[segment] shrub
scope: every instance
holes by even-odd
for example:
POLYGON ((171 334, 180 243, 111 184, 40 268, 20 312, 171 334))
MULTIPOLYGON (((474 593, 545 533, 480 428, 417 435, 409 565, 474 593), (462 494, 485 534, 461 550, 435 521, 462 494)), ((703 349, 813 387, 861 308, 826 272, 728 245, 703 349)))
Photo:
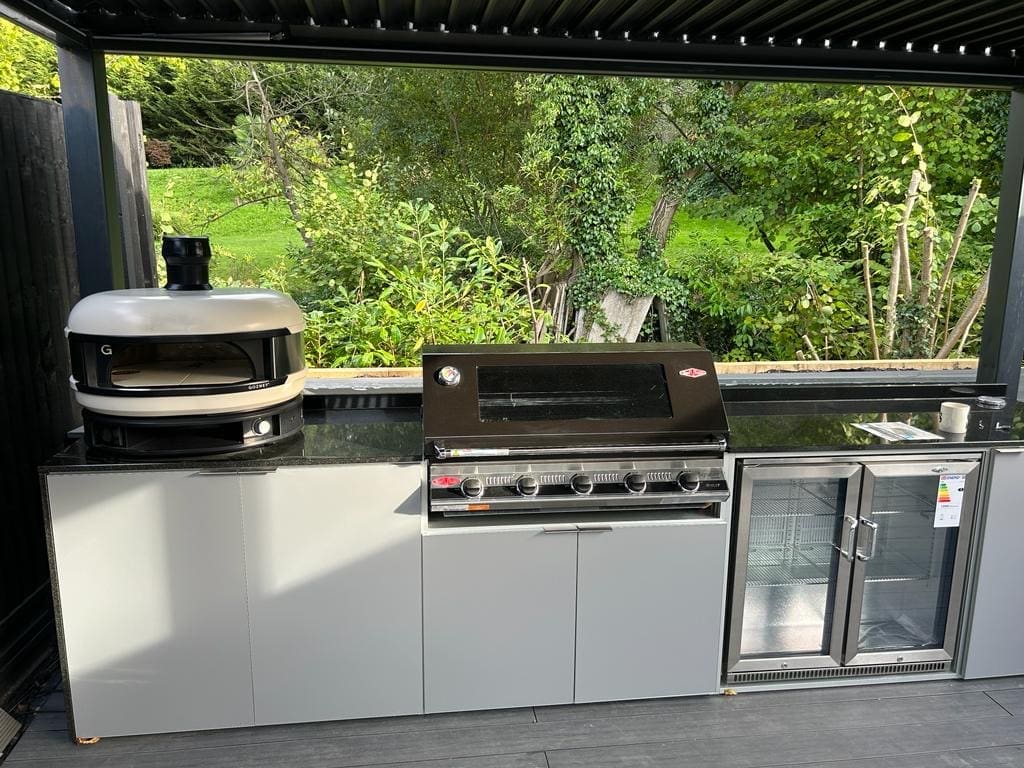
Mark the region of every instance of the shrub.
POLYGON ((172 152, 170 143, 159 139, 147 138, 144 145, 146 161, 149 167, 154 168, 162 168, 172 166, 172 152))
POLYGON ((477 237, 437 216, 433 206, 420 202, 399 204, 395 210, 401 253, 386 261, 377 257, 368 258, 369 282, 383 287, 372 295, 364 295, 362 289, 349 290, 338 285, 335 296, 315 302, 307 311, 306 352, 308 363, 316 367, 418 365, 420 348, 427 343, 512 343, 532 341, 535 318, 525 287, 525 275, 519 263, 504 254, 499 240, 477 237))

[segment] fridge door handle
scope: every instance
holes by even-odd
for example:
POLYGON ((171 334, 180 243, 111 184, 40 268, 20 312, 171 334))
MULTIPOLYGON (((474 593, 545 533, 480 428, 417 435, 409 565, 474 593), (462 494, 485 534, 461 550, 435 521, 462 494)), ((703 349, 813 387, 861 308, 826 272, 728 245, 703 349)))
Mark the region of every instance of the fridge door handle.
POLYGON ((846 530, 841 534, 841 538, 845 536, 845 549, 842 545, 842 540, 839 546, 833 545, 842 555, 852 562, 855 560, 854 549, 854 543, 856 531, 860 521, 855 517, 847 514, 844 518, 844 525, 846 530))
POLYGON ((871 530, 870 548, 867 556, 858 551, 856 555, 858 560, 865 562, 869 561, 875 556, 877 536, 879 525, 877 522, 870 520, 860 520, 861 524, 871 530))

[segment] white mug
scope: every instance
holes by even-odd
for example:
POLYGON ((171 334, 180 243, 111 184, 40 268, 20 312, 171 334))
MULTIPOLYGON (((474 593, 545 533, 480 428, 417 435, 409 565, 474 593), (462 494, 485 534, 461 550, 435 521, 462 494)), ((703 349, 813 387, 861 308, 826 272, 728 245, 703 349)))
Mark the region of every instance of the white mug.
POLYGON ((939 422, 939 429, 945 432, 950 433, 957 434, 966 432, 970 410, 970 406, 965 404, 954 402, 943 402, 940 407, 939 422))

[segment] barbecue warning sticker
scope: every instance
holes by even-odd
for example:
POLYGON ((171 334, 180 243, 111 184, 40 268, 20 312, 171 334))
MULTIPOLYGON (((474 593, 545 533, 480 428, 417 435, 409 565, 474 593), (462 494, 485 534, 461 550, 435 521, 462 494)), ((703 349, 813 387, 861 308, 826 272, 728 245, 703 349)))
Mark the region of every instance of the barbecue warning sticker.
POLYGON ((939 481, 933 527, 938 528, 959 526, 966 483, 966 474, 944 474, 940 476, 939 481))

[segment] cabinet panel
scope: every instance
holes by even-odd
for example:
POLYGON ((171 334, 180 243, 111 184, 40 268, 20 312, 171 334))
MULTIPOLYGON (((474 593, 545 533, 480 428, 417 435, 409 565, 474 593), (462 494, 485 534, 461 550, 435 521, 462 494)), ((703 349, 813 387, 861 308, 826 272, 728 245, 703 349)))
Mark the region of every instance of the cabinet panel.
POLYGON ((579 541, 575 701, 581 702, 711 693, 718 691, 727 537, 726 522, 692 524, 616 526, 606 531, 582 531, 579 541))
POLYGON ((428 712, 570 703, 573 699, 573 663, 576 587, 576 534, 546 534, 536 529, 427 535, 423 538, 425 703, 428 712))
POLYGON ((244 579, 239 481, 236 476, 201 476, 191 472, 104 473, 48 475, 47 484, 70 690, 77 734, 84 737, 250 726, 254 722, 244 579))
POLYGON ((1024 483, 1024 453, 998 449, 993 452, 987 508, 982 529, 975 597, 964 673, 967 678, 1019 675, 1024 674, 1024 594, 1020 581, 1022 544, 1024 540, 1024 514, 1022 510, 1022 487, 1024 483))
POLYGON ((245 546, 251 630, 256 723, 265 724, 422 713, 421 576, 420 523, 420 466, 359 465, 349 466, 279 469, 272 474, 242 478, 245 546))

